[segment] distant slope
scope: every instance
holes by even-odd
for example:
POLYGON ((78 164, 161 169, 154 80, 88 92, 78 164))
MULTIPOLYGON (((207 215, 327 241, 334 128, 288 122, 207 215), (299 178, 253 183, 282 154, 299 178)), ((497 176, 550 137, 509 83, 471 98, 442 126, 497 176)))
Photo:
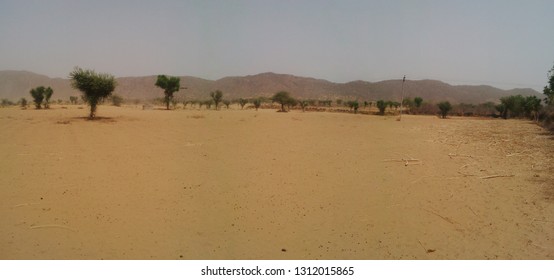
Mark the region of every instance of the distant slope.
POLYGON ((69 81, 70 80, 57 78, 51 78, 31 72, 25 71, 0 71, 0 98, 7 98, 15 101, 20 99, 22 97, 26 97, 29 101, 30 97, 29 90, 38 86, 52 87, 54 91, 53 99, 68 99, 69 96, 78 94, 78 92, 71 88, 69 81))
MULTIPOLYGON (((218 89, 222 90, 226 99, 242 97, 270 96, 276 92, 283 90, 290 92, 294 97, 305 99, 343 99, 376 100, 380 99, 389 100, 400 100, 402 80, 389 80, 377 82, 355 81, 344 83, 335 83, 325 80, 282 74, 267 73, 238 77, 227 77, 214 81, 188 76, 181 77, 181 86, 186 88, 179 91, 176 96, 189 99, 208 99, 210 92, 218 89)), ((499 98, 503 96, 520 94, 541 96, 538 92, 532 89, 520 89, 504 90, 485 85, 479 86, 453 86, 440 81, 432 80, 408 80, 405 84, 405 96, 412 98, 418 96, 427 101, 449 101, 453 103, 469 103, 498 102, 499 98)), ((50 86, 54 89, 54 99, 67 99, 72 95, 81 94, 72 88, 68 79, 50 78, 46 76, 24 71, 0 71, 0 98, 7 98, 15 101, 22 97, 29 97, 29 90, 39 85, 50 86)), ((114 93, 129 99, 150 99, 163 96, 163 91, 155 86, 156 75, 142 77, 125 77, 117 78, 118 85, 114 93)))

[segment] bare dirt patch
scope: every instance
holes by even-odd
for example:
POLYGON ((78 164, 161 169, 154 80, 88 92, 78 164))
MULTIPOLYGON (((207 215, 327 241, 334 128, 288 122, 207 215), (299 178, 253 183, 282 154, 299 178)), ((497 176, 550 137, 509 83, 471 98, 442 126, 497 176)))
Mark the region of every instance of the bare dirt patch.
POLYGON ((171 110, 148 110, 100 106, 97 115, 115 122, 85 121, 87 111, 69 105, 67 110, 0 110, 0 171, 0 219, 0 259, 499 259, 554 259, 553 143, 551 137, 535 124, 514 120, 442 119, 422 116, 403 116, 402 121, 376 116, 316 112, 279 114, 272 110, 171 110), (57 124, 69 120, 71 125, 57 124))

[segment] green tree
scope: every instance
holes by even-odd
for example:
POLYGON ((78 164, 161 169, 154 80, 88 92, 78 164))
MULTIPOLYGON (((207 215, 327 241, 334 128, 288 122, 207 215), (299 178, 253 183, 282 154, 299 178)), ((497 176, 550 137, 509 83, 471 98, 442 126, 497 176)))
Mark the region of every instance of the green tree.
POLYGON ((34 104, 35 102, 36 109, 40 109, 42 108, 41 106, 44 99, 45 95, 46 88, 44 86, 40 86, 36 88, 30 90, 30 93, 33 99, 34 104))
POLYGON ((416 108, 420 108, 422 104, 423 100, 421 97, 416 97, 415 96, 414 101, 416 108))
POLYGON ((70 96, 69 99, 70 99, 70 103, 73 104, 77 104, 78 102, 78 97, 76 96, 70 96))
POLYGON ((502 97, 500 100, 502 105, 503 103, 505 107, 504 113, 502 116, 505 120, 509 117, 518 117, 522 115, 523 112, 524 114, 525 99, 523 96, 519 95, 511 95, 513 96, 508 96, 502 97))
POLYGON ((505 119, 507 118, 507 109, 506 104, 502 103, 495 105, 495 109, 499 112, 501 117, 505 119))
POLYGON ((211 92, 210 95, 211 97, 214 102, 215 106, 215 110, 218 110, 219 103, 221 102, 223 95, 223 93, 219 90, 214 91, 216 92, 211 92))
POLYGON ((358 110, 359 106, 359 105, 358 101, 347 101, 347 103, 346 103, 348 107, 352 110, 354 110, 355 115, 356 114, 358 110))
POLYGON ((528 96, 525 98, 525 102, 524 107, 526 115, 531 118, 536 122, 538 122, 539 113, 542 107, 541 103, 541 99, 535 96, 528 96))
POLYGON ((164 101, 166 105, 166 109, 169 110, 170 108, 170 103, 173 98, 173 93, 179 91, 180 87, 180 78, 178 77, 169 77, 165 75, 158 75, 157 80, 155 84, 158 87, 163 89, 164 91, 164 101))
POLYGON ((304 100, 299 100, 298 102, 301 107, 302 111, 304 112, 306 107, 308 106, 308 101, 304 100))
POLYGON ((222 102, 226 107, 228 110, 231 103, 229 100, 223 100, 222 102))
POLYGON ((44 106, 46 109, 50 108, 49 105, 51 96, 53 95, 53 89, 50 87, 49 87, 44 90, 44 106))
POLYGON ((376 105, 379 110, 379 114, 384 115, 387 105, 387 102, 386 102, 382 100, 378 100, 376 103, 376 105))
POLYGON ((547 96, 545 100, 545 103, 549 105, 554 105, 554 65, 551 70, 548 73, 548 85, 544 87, 543 93, 547 96))
POLYGON ((241 109, 244 109, 244 107, 248 102, 248 100, 247 99, 239 98, 238 102, 241 107, 241 109))
POLYGON ((90 112, 89 119, 94 119, 96 116, 96 112, 98 103, 111 96, 112 93, 115 89, 117 83, 113 75, 105 73, 97 73, 93 70, 84 70, 78 67, 76 67, 69 75, 72 87, 79 90, 83 93, 82 97, 90 106, 90 112))
POLYGON ((20 100, 20 102, 19 102, 22 109, 26 109, 28 104, 28 102, 26 98, 22 97, 20 100))
POLYGON ((452 109, 452 105, 447 101, 443 102, 441 102, 437 104, 440 111, 441 116, 444 120, 448 114, 448 112, 452 109))
POLYGON ((261 105, 262 101, 261 103, 261 98, 256 98, 252 100, 253 105, 254 104, 256 111, 258 110, 261 105))
POLYGON ((285 105, 289 106, 290 108, 290 105, 294 99, 292 98, 288 92, 284 91, 280 91, 273 95, 271 99, 274 102, 281 104, 281 110, 278 112, 287 112, 285 109, 285 105))
POLYGON ((205 104, 207 109, 210 109, 211 107, 214 103, 215 102, 211 99, 207 100, 203 103, 205 104))

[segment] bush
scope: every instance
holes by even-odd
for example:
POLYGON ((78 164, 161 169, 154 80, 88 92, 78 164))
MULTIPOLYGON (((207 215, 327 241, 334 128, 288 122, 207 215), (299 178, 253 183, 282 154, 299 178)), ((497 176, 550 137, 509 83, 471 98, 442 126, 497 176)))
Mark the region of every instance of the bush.
POLYGON ((444 119, 445 119, 448 114, 448 112, 452 109, 452 105, 447 101, 443 102, 441 102, 437 104, 438 108, 439 108, 441 117, 444 119))
POLYGON ((118 95, 115 94, 111 96, 111 99, 112 105, 119 107, 122 105, 124 98, 119 95, 118 95))
POLYGON ((377 108, 379 109, 379 113, 380 115, 384 115, 387 105, 387 102, 386 102, 382 100, 378 100, 376 104, 377 108))

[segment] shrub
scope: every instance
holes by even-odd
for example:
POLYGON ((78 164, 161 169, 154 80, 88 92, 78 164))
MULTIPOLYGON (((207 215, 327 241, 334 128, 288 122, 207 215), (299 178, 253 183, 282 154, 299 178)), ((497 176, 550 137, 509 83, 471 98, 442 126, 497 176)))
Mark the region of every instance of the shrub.
POLYGON ((437 104, 438 108, 439 108, 441 117, 444 119, 445 119, 448 114, 448 112, 452 109, 452 105, 447 101, 443 102, 441 102, 437 104))

